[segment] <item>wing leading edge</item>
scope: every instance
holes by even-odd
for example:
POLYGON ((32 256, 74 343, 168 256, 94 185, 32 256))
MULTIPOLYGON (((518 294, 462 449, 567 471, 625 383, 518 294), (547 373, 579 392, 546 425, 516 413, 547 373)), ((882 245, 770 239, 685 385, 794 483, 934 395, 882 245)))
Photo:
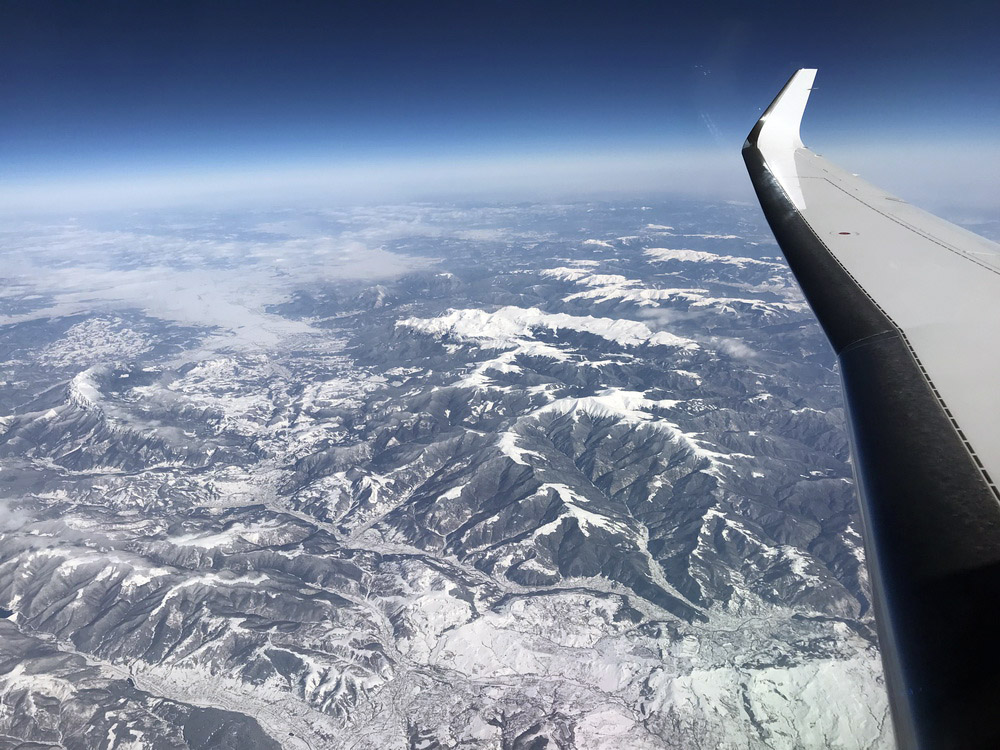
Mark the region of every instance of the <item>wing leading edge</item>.
POLYGON ((852 443, 881 648, 899 747, 940 748, 1000 747, 1000 496, 993 478, 1000 479, 1000 246, 922 211, 844 171, 804 147, 798 129, 817 71, 804 69, 795 73, 750 132, 742 152, 762 209, 781 248, 839 358, 852 435, 852 443))

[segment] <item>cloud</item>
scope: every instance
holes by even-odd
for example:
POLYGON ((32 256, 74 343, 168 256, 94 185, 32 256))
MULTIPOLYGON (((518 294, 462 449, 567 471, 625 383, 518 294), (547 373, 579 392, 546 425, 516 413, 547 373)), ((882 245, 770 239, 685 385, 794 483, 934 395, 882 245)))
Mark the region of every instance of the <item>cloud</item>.
POLYGON ((12 508, 8 500, 0 499, 0 532, 16 531, 22 528, 30 519, 20 509, 12 508))
POLYGON ((14 282, 0 287, 0 296, 19 298, 33 293, 45 297, 48 304, 18 315, 0 316, 0 322, 10 324, 34 319, 135 309, 149 316, 190 326, 216 329, 213 345, 270 346, 292 337, 316 332, 309 324, 270 313, 269 307, 287 300, 292 291, 317 284, 357 279, 371 281, 392 277, 434 264, 436 259, 392 253, 379 246, 387 235, 358 239, 364 233, 342 229, 338 235, 318 228, 281 236, 239 235, 219 231, 211 222, 157 227, 144 231, 107 231, 75 223, 10 230, 0 236, 0 247, 5 259, 3 276, 14 282))
POLYGON ((706 315, 708 310, 679 310, 659 307, 657 308, 642 308, 636 312, 636 316, 646 322, 649 327, 654 330, 662 330, 679 321, 691 320, 706 315))
POLYGON ((758 356, 758 352, 739 339, 726 337, 712 337, 708 340, 718 351, 723 353, 734 359, 751 359, 758 356))

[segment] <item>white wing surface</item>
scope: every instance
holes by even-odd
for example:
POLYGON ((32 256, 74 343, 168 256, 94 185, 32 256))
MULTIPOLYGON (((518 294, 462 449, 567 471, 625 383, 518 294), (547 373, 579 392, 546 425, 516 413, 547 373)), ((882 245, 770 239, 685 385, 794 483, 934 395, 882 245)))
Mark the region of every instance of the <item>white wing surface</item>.
POLYGON ((755 126, 743 148, 744 159, 768 222, 839 358, 852 430, 853 448, 880 639, 898 741, 901 747, 1000 747, 1000 517, 1000 494, 993 478, 1000 479, 1000 246, 921 210, 843 170, 803 146, 798 128, 817 72, 803 68, 794 75, 755 126))

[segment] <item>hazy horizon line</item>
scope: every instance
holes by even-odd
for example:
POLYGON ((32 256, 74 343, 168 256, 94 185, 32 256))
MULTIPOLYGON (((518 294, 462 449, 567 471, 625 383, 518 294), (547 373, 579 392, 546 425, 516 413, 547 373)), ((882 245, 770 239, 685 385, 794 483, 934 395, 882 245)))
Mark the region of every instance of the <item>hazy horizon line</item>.
MULTIPOLYGON (((620 148, 597 150, 544 150, 422 155, 405 158, 371 157, 270 160, 225 165, 149 164, 146 169, 109 167, 0 182, 0 213, 8 215, 78 211, 165 208, 196 205, 207 208, 244 205, 359 204, 462 200, 502 201, 612 198, 643 195, 686 196, 699 199, 752 201, 754 197, 737 145, 732 148, 620 148)), ((1000 161, 1000 145, 899 140, 892 143, 829 143, 816 150, 848 170, 857 170, 869 181, 912 202, 940 206, 960 195, 958 204, 980 209, 1000 208, 1000 178, 989 166, 1000 161)))

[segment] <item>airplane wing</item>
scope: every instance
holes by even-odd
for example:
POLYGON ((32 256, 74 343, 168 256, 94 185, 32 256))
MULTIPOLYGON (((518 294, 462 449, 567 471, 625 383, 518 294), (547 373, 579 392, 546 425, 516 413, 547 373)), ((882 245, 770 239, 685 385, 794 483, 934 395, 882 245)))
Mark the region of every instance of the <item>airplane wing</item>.
POLYGON ((901 748, 1000 748, 1000 494, 996 482, 1000 480, 1000 245, 937 218, 837 167, 803 146, 799 126, 817 71, 804 68, 795 73, 755 125, 742 151, 762 209, 786 258, 838 356, 851 427, 852 445, 879 636, 897 739, 901 748))

